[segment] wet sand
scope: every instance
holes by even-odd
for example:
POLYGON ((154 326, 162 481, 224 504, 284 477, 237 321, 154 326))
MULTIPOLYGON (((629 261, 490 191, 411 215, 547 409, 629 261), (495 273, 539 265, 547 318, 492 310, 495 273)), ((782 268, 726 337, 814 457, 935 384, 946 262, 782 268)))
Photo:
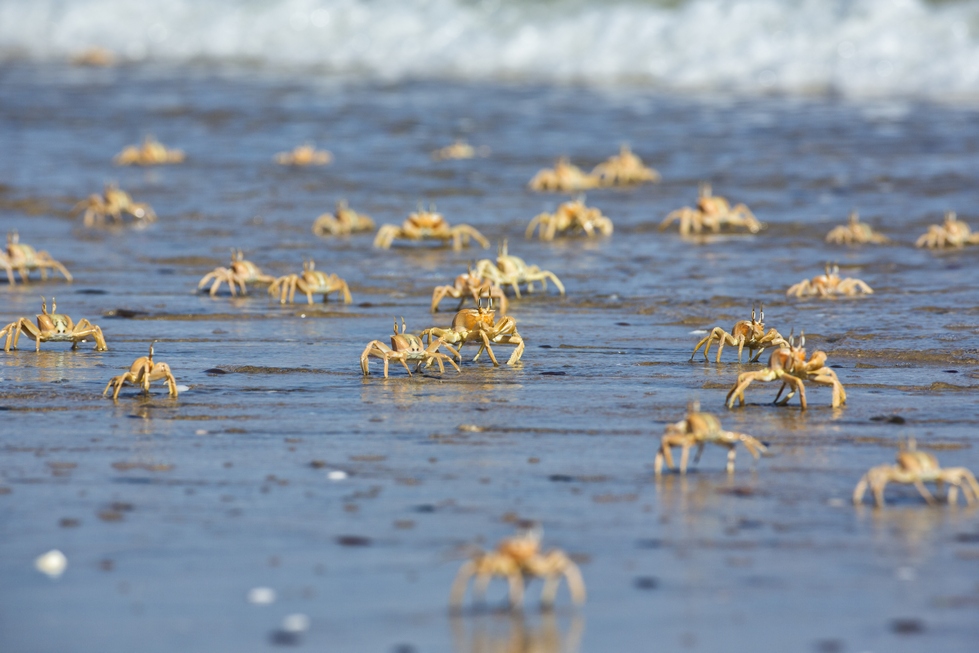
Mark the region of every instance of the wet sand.
POLYGON ((978 468, 979 344, 976 248, 940 254, 912 248, 913 240, 950 208, 972 225, 979 142, 974 108, 896 100, 856 103, 827 99, 679 97, 642 90, 409 83, 388 85, 312 81, 233 70, 142 68, 94 70, 14 63, 0 71, 0 227, 67 264, 76 282, 0 283, 0 323, 39 312, 40 295, 57 297, 59 311, 100 324, 110 350, 49 344, 0 355, 0 411, 4 423, 0 464, 0 646, 5 650, 262 650, 284 644, 341 651, 568 650, 640 650, 968 651, 977 639, 979 523, 975 508, 928 507, 912 488, 890 488, 886 510, 851 506, 852 487, 869 466, 891 462, 901 440, 912 436, 944 464, 978 468), (404 316, 411 331, 449 323, 452 310, 429 314, 430 291, 494 252, 410 245, 374 251, 370 235, 316 239, 309 226, 341 197, 382 224, 400 223, 419 201, 434 202, 450 223, 471 223, 494 242, 509 237, 511 252, 560 275, 569 293, 513 299, 511 312, 528 347, 517 368, 466 362, 461 373, 408 375, 392 366, 391 378, 361 377, 357 359, 368 341, 388 338, 393 316, 404 316), (546 543, 574 554, 588 583, 589 601, 578 613, 563 600, 554 623, 528 606, 525 621, 486 611, 451 620, 446 609, 450 581, 472 545, 490 547, 521 517, 543 521, 546 543), (728 411, 722 401, 739 373, 759 366, 688 358, 702 331, 744 319, 763 301, 768 327, 806 332, 807 347, 824 350, 848 392, 846 407, 832 410, 828 388, 809 389, 810 410, 770 405, 776 384, 752 386, 746 407, 728 411), (528 221, 566 196, 526 191, 526 180, 561 153, 587 168, 613 153, 624 140, 664 177, 659 185, 589 192, 588 200, 616 222, 611 238, 544 243, 521 236, 528 221), (259 289, 242 298, 195 294, 197 280, 226 261, 233 246, 272 275, 297 272, 305 256, 349 281, 355 303, 280 306, 259 289), (691 474, 654 479, 652 463, 664 425, 679 419, 693 397, 730 427, 768 442, 774 455, 755 463, 741 450, 733 477, 724 473, 724 449, 709 448, 691 474), (656 229, 666 212, 694 201, 698 180, 711 180, 716 193, 748 204, 769 228, 757 236, 721 236, 694 243, 656 229), (67 210, 113 180, 160 215, 147 229, 87 230, 67 210), (171 401, 160 384, 147 398, 126 387, 115 404, 99 392, 153 341, 186 390, 171 401), (833 261, 875 288, 871 297, 830 301, 785 299, 784 289, 833 261), (115 168, 110 157, 147 133, 188 152, 187 164, 149 169, 115 168), (852 210, 899 242, 879 247, 832 247, 821 239, 852 210), (276 167, 271 156, 306 140, 333 152, 333 165, 306 169, 276 167), (493 149, 488 158, 435 163, 428 153, 460 136, 493 149), (70 567, 56 582, 35 571, 32 560, 52 547, 65 551, 70 567), (279 630, 285 615, 308 614, 311 627, 294 641, 279 630), (277 590, 272 606, 249 605, 245 594, 258 585, 277 590))

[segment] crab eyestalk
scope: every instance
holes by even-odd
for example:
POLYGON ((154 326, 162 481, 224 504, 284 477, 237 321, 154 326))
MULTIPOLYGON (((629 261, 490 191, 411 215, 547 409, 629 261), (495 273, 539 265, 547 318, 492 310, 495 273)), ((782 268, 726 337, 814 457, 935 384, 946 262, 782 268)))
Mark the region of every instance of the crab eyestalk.
POLYGON ((150 343, 149 349, 149 353, 148 358, 151 365, 152 365, 153 361, 154 351, 154 346, 157 341, 159 340, 155 340, 150 343))

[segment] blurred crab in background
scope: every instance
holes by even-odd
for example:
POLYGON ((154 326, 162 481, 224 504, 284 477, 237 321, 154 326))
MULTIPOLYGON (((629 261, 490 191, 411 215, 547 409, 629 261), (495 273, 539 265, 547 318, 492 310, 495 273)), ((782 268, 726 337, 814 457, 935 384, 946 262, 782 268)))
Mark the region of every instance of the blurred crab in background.
POLYGON ((156 220, 156 215, 149 204, 134 202, 130 195, 113 184, 107 184, 104 189, 103 195, 92 194, 88 198, 77 203, 70 211, 74 214, 84 213, 83 224, 87 227, 99 227, 104 226, 107 218, 112 218, 113 223, 123 223, 122 213, 126 213, 135 218, 137 223, 148 223, 156 220))
POLYGON ((463 140, 457 140, 451 144, 436 150, 431 153, 431 157, 436 161, 445 160, 457 160, 470 159, 479 156, 487 156, 490 151, 487 146, 474 147, 463 140))
POLYGON ((329 151, 323 150, 317 150, 312 143, 306 143, 296 147, 292 151, 277 153, 274 158, 275 162, 281 165, 291 166, 327 165, 331 163, 333 159, 332 155, 329 151))
POLYGON ((632 152, 628 144, 622 144, 618 155, 613 156, 598 165, 592 170, 591 175, 597 179, 600 186, 619 186, 634 185, 649 182, 655 183, 661 179, 660 174, 655 170, 645 166, 640 158, 632 152))
POLYGON ((113 400, 117 399, 122 387, 126 384, 141 386, 144 394, 148 394, 151 381, 164 380, 168 388, 169 395, 176 398, 179 394, 175 379, 168 364, 163 362, 154 362, 154 344, 158 341, 153 341, 150 345, 148 356, 139 358, 134 361, 128 371, 121 375, 111 378, 103 392, 104 397, 114 386, 113 400))
POLYGON ((823 275, 818 275, 810 280, 805 279, 791 286, 786 292, 786 296, 794 296, 798 298, 811 297, 853 296, 861 294, 873 294, 871 287, 862 280, 855 278, 840 278, 839 273, 839 267, 835 265, 831 266, 827 264, 823 275))
POLYGON ((891 242, 888 237, 873 230, 871 226, 860 221, 858 212, 854 211, 849 214, 848 224, 835 227, 825 237, 826 243, 847 245, 860 244, 885 244, 891 242))
POLYGON ((183 151, 175 149, 169 149, 152 136, 147 135, 140 146, 132 145, 126 147, 112 159, 116 165, 137 165, 144 166, 181 163, 186 159, 183 151))
POLYGON ((378 340, 370 341, 362 354, 360 360, 363 376, 369 376, 368 360, 371 356, 384 360, 384 378, 388 378, 389 364, 392 361, 400 362, 405 368, 409 375, 413 375, 407 363, 416 363, 416 371, 424 364, 430 365, 434 362, 438 365, 440 373, 444 373, 444 366, 443 361, 447 361, 460 373, 460 369, 451 357, 438 351, 439 347, 444 343, 439 339, 432 340, 427 348, 423 345, 420 338, 406 332, 406 323, 402 317, 402 325, 400 333, 398 329, 397 319, 394 320, 394 332, 391 338, 391 347, 378 340))
POLYGON ((239 289, 242 295, 247 294, 246 284, 271 284, 276 280, 273 276, 264 274, 258 266, 243 258, 243 252, 239 249, 232 249, 230 268, 218 267, 206 275, 199 281, 198 290, 202 289, 207 283, 212 282, 209 292, 210 296, 215 296, 223 283, 227 283, 232 296, 236 296, 239 289))
POLYGON ((560 157, 556 162, 553 169, 546 168, 539 171, 528 184, 529 188, 535 191, 561 191, 561 192, 586 190, 596 188, 601 184, 597 176, 585 173, 579 168, 571 164, 567 157, 560 157))
POLYGON ((457 312, 449 328, 432 327, 421 332, 421 336, 431 342, 435 338, 442 340, 447 350, 461 361, 461 348, 468 342, 479 343, 480 347, 473 359, 477 360, 485 349, 494 366, 499 365, 490 344, 507 344, 516 346, 507 362, 508 366, 518 363, 526 346, 516 327, 516 321, 511 317, 504 317, 494 323, 495 315, 491 299, 487 308, 479 299, 477 309, 464 309, 457 312), (455 344, 459 349, 451 347, 455 344))
POLYGON ((387 224, 380 227, 374 241, 374 247, 386 249, 390 248, 395 239, 399 239, 419 241, 424 240, 438 240, 444 243, 452 241, 453 249, 458 251, 469 244, 470 239, 476 240, 484 249, 489 248, 489 242, 481 233, 471 226, 463 224, 451 227, 440 213, 437 213, 433 204, 427 212, 419 205, 418 210, 410 214, 401 226, 387 224))
POLYGON ((347 283, 334 273, 329 274, 315 270, 315 262, 311 259, 303 262, 303 274, 293 274, 280 277, 274 280, 268 288, 268 293, 272 295, 279 294, 279 300, 281 304, 292 303, 297 289, 306 296, 309 304, 313 304, 313 294, 323 294, 323 301, 327 302, 327 297, 330 292, 338 291, 342 293, 345 304, 351 304, 352 298, 347 283))
POLYGON ((940 225, 931 225, 926 233, 919 237, 916 242, 916 247, 935 248, 960 248, 966 245, 979 244, 979 233, 973 234, 968 224, 958 220, 956 212, 950 211, 945 214, 944 224, 940 225))
POLYGON ((508 582, 510 607, 514 610, 522 608, 525 580, 535 578, 543 578, 544 582, 541 594, 541 607, 547 611, 553 607, 561 579, 565 578, 573 602, 580 606, 586 601, 586 589, 579 569, 567 554, 557 549, 541 552, 540 547, 543 531, 539 524, 528 524, 516 536, 502 540, 493 551, 478 551, 459 569, 450 592, 450 608, 455 611, 461 609, 470 579, 474 578, 473 591, 474 598, 482 600, 489 584, 494 577, 504 578, 508 582))
POLYGON ((349 208, 347 200, 339 200, 336 205, 335 214, 324 213, 315 220, 312 229, 313 233, 318 236, 337 235, 348 235, 355 232, 368 231, 374 231, 375 223, 369 215, 361 214, 349 208))
POLYGON ((9 281, 13 284, 12 269, 16 269, 20 274, 22 280, 26 282, 29 278, 29 274, 34 270, 39 270, 42 280, 46 280, 49 269, 59 271, 68 282, 72 282, 73 278, 66 268, 58 261, 52 258, 48 252, 35 250, 35 248, 25 243, 20 243, 17 230, 7 233, 7 248, 6 253, 0 261, 0 265, 7 268, 9 281), (1 261, 6 260, 6 265, 1 261))
POLYGON ((41 342, 71 342, 73 351, 79 343, 93 338, 96 344, 95 351, 107 351, 107 347, 101 328, 82 318, 76 325, 69 316, 56 313, 56 299, 52 298, 52 312, 48 314, 45 297, 42 297, 42 313, 36 316, 36 326, 28 317, 22 317, 0 330, 0 335, 6 334, 5 351, 9 352, 12 347, 16 349, 21 333, 25 332, 29 337, 35 339, 37 352, 39 352, 41 342))
POLYGON ((437 286, 433 292, 431 312, 437 312, 439 303, 447 296, 460 300, 457 311, 461 309, 467 297, 472 297, 474 302, 478 302, 480 298, 484 297, 495 300, 499 303, 501 316, 505 316, 508 305, 507 299, 501 288, 494 281, 482 277, 470 267, 467 273, 457 276, 453 285, 437 286))
MULTIPOLYGON (((526 284, 526 292, 533 292, 535 283, 540 281, 543 291, 547 291, 547 280, 552 281, 558 289, 561 295, 565 295, 565 289, 559 278, 552 272, 548 270, 542 270, 536 265, 528 265, 522 258, 508 254, 507 242, 505 238, 500 244, 498 250, 498 256, 495 262, 489 259, 481 259, 476 266, 476 273, 479 277, 489 280, 502 287, 511 286, 517 298, 521 298, 520 284, 526 284)), ((505 315, 505 309, 501 304, 501 315, 505 315)))
POLYGON ((726 471, 733 474, 737 444, 742 444, 756 460, 763 454, 767 454, 768 450, 764 444, 752 436, 746 434, 722 430, 719 418, 712 414, 700 412, 700 405, 698 401, 688 403, 686 418, 676 423, 667 425, 654 463, 655 475, 661 475, 664 460, 668 468, 675 469, 672 454, 672 447, 680 446, 682 451, 679 468, 681 475, 686 473, 690 449, 697 446, 694 463, 699 462, 706 444, 711 443, 728 448, 726 471))
POLYGON ((584 197, 579 197, 573 200, 561 204, 553 214, 542 213, 533 218, 526 229, 525 238, 532 238, 535 230, 539 228, 539 236, 540 240, 550 241, 559 235, 565 236, 583 233, 589 237, 599 234, 605 236, 611 235, 613 231, 613 222, 598 209, 585 206, 584 197))
POLYGON ((744 392, 753 381, 766 382, 781 381, 782 385, 774 400, 776 404, 785 405, 798 390, 802 410, 807 409, 804 380, 832 386, 832 407, 836 408, 841 404, 846 402, 846 393, 834 370, 826 366, 827 354, 822 351, 815 351, 806 362, 805 337, 802 333, 797 347, 790 334, 788 346, 779 348, 771 354, 769 366, 763 370, 741 373, 738 377, 737 382, 727 395, 726 401, 728 408, 732 408, 736 399, 744 406, 744 392), (783 399, 779 400, 787 386, 790 390, 783 399))
POLYGON ((968 505, 979 499, 979 483, 971 471, 965 467, 941 468, 934 454, 917 450, 915 439, 910 439, 907 447, 897 453, 897 465, 884 465, 876 466, 867 471, 855 487, 853 495, 853 504, 861 504, 868 486, 871 490, 877 507, 885 506, 884 491, 888 483, 913 484, 928 504, 935 505, 936 499, 923 483, 934 482, 940 491, 943 484, 949 484, 947 499, 948 504, 956 504, 958 492, 960 489, 968 505))
POLYGON ((772 327, 766 334, 764 328, 764 310, 762 305, 757 320, 755 308, 752 309, 751 320, 744 320, 736 322, 730 334, 718 326, 713 328, 710 333, 698 342, 691 355, 690 361, 702 346, 705 360, 709 360, 709 350, 714 341, 718 343, 716 362, 720 362, 722 352, 725 344, 738 347, 738 360, 741 361, 743 350, 746 346, 749 350, 749 363, 757 361, 766 348, 770 346, 788 346, 788 342, 772 327))

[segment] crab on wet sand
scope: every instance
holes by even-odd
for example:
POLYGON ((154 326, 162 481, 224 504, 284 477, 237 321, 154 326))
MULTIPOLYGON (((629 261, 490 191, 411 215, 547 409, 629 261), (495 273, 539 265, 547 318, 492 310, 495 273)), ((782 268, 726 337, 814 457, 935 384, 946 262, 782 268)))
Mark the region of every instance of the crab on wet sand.
POLYGON ((95 351, 107 351, 107 346, 101 329, 86 319, 82 319, 76 324, 69 316, 56 313, 56 299, 52 298, 51 314, 47 312, 46 300, 42 296, 42 313, 36 316, 36 326, 28 317, 22 317, 0 330, 0 335, 6 334, 5 351, 9 352, 12 347, 16 349, 21 332, 25 333, 36 341, 36 351, 39 352, 41 342, 71 342, 73 351, 79 343, 93 338, 96 344, 95 351))
POLYGON ((720 362, 723 349, 725 344, 738 347, 738 360, 741 361, 743 349, 747 347, 749 351, 749 362, 756 362, 766 348, 772 346, 787 346, 788 342, 776 329, 772 328, 766 333, 764 329, 764 310, 762 306, 756 320, 756 310, 752 309, 751 320, 744 320, 736 322, 730 334, 718 326, 713 328, 710 333, 698 342, 691 355, 691 361, 700 348, 704 347, 703 355, 705 360, 709 360, 709 351, 712 344, 716 341, 718 345, 716 357, 716 362, 720 362))
POLYGON ((600 186, 620 186, 633 185, 650 182, 658 182, 661 178, 659 173, 654 169, 645 166, 640 158, 632 152, 628 144, 622 144, 618 155, 613 156, 598 165, 592 170, 591 175, 597 178, 600 186))
MULTIPOLYGON (((507 240, 503 240, 498 249, 498 256, 496 260, 484 259, 477 262, 475 272, 479 277, 489 280, 502 287, 508 286, 512 288, 517 298, 521 297, 520 284, 526 284, 526 292, 533 292, 535 282, 541 282, 542 290, 546 291, 548 280, 552 281, 558 289, 561 295, 565 295, 565 289, 559 278, 552 272, 548 270, 542 270, 536 265, 528 265, 522 258, 508 254, 507 240)), ((505 314, 505 309, 501 307, 501 315, 505 314)))
POLYGON ((206 275, 199 281, 198 290, 203 289, 207 284, 211 283, 209 294, 215 297, 222 284, 226 283, 232 296, 236 296, 239 289, 242 294, 247 294, 246 284, 271 284, 276 280, 273 276, 264 274, 256 264, 244 259, 242 250, 232 248, 230 267, 218 267, 206 275))
POLYGON ((438 365, 440 373, 444 373, 444 361, 449 363, 459 372, 460 368, 451 357, 438 351, 439 347, 444 343, 439 339, 432 340, 428 347, 424 346, 420 338, 407 332, 404 318, 402 318, 402 325, 400 333, 396 318, 390 347, 379 340, 374 340, 369 343, 361 355, 360 362, 363 375, 368 377, 369 373, 368 361, 371 356, 384 360, 384 377, 388 379, 389 365, 391 361, 400 362, 411 377, 412 373, 408 363, 416 363, 416 371, 424 364, 430 365, 434 362, 438 365))
POLYGON ((510 607, 514 610, 522 608, 526 579, 542 578, 544 582, 541 594, 541 605, 543 609, 551 609, 554 604, 561 579, 565 579, 574 605, 582 605, 586 599, 585 585, 578 567, 567 554, 560 550, 541 551, 542 530, 538 524, 527 526, 515 536, 501 541, 493 551, 478 551, 459 569, 450 592, 450 608, 457 611, 461 609, 470 579, 474 579, 473 586, 474 599, 482 600, 490 582, 495 576, 508 581, 510 607))
POLYGON ((179 395, 175 379, 168 364, 163 362, 153 362, 155 341, 150 344, 148 356, 137 358, 132 364, 128 371, 111 379, 103 392, 103 397, 114 387, 113 400, 117 399, 122 387, 127 384, 135 386, 141 386, 144 394, 148 394, 151 381, 164 380, 168 388, 169 395, 175 398, 179 395))
POLYGON ((777 349, 771 355, 768 367, 761 370, 741 373, 726 398, 727 408, 733 408, 736 399, 744 406, 744 392, 753 381, 766 382, 781 381, 782 385, 774 400, 776 404, 785 405, 797 391, 803 411, 807 406, 804 382, 809 381, 820 384, 832 386, 832 407, 836 408, 841 404, 846 402, 846 393, 834 370, 826 366, 827 354, 822 351, 814 351, 809 360, 806 360, 805 337, 802 333, 797 346, 790 334, 788 346, 777 349), (779 400, 787 386, 790 390, 785 397, 779 400))
POLYGON ((600 186, 600 181, 598 177, 592 174, 586 174, 579 168, 571 163, 567 157, 560 157, 556 162, 554 168, 546 168, 539 171, 528 184, 529 188, 535 191, 549 191, 570 192, 592 189, 600 186))
POLYGON ((458 275, 452 285, 436 286, 433 292, 431 312, 437 312, 439 304, 446 296, 460 300, 457 311, 461 309, 467 297, 472 297, 477 304, 480 298, 485 298, 496 300, 499 304, 501 316, 505 316, 508 305, 508 299, 499 285, 490 279, 482 277, 470 267, 467 273, 458 275))
POLYGON ((319 216, 314 222, 312 230, 316 236, 339 235, 348 235, 355 232, 374 231, 375 223, 370 216, 359 213, 350 208, 345 200, 339 200, 336 205, 336 209, 333 214, 325 213, 319 216))
POLYGON ((107 184, 104 189, 103 195, 92 194, 86 199, 75 204, 71 211, 74 214, 83 213, 83 224, 87 227, 100 227, 105 225, 107 218, 111 218, 113 223, 123 223, 123 212, 131 215, 139 224, 152 222, 156 220, 156 214, 148 204, 133 201, 132 197, 125 191, 112 184, 107 184))
POLYGON ((860 221, 858 212, 854 211, 849 214, 848 224, 838 226, 832 229, 825 238, 826 243, 847 245, 860 244, 885 244, 891 242, 888 237, 876 231, 869 225, 860 221))
POLYGON ((485 349, 495 367, 499 365, 490 344, 504 344, 517 346, 506 363, 511 366, 519 362, 526 345, 516 328, 516 323, 512 317, 503 317, 494 323, 495 313, 490 300, 488 307, 483 305, 480 299, 477 309, 464 309, 457 312, 449 328, 433 327, 425 330, 420 334, 431 342, 436 338, 442 341, 448 351, 461 361, 461 348, 468 342, 478 343, 480 347, 473 359, 477 360, 485 349))
POLYGON ((323 150, 317 150, 312 143, 305 143, 288 152, 283 152, 277 153, 274 157, 275 163, 286 166, 295 166, 326 165, 331 163, 333 159, 332 155, 329 151, 323 150))
POLYGON ((865 493, 869 486, 877 507, 883 507, 885 503, 884 491, 888 483, 913 484, 929 505, 936 505, 936 499, 924 484, 934 482, 940 491, 943 484, 949 484, 947 502, 953 505, 957 503, 958 492, 960 489, 968 505, 979 499, 979 483, 971 471, 964 467, 941 468, 935 456, 931 453, 917 450, 915 440, 911 439, 906 447, 897 453, 897 465, 882 465, 873 467, 866 472, 855 487, 852 498, 854 504, 861 504, 865 493))
POLYGON ((453 249, 458 251, 469 244, 470 239, 474 240, 485 249, 489 247, 489 241, 476 229, 468 225, 463 224, 452 227, 447 223, 442 215, 436 212, 434 205, 426 212, 420 205, 418 210, 410 214, 400 226, 388 224, 380 227, 374 241, 374 247, 386 249, 390 248, 395 239, 419 241, 424 240, 438 240, 444 243, 452 241, 453 249))
POLYGON ((725 229, 742 229, 754 234, 765 228, 765 224, 758 221, 748 207, 743 204, 732 205, 726 198, 713 195, 711 185, 703 181, 699 186, 697 208, 686 206, 669 213, 659 226, 660 230, 666 229, 675 221, 679 221, 679 231, 681 235, 699 234, 706 231, 718 233, 725 229))
POLYGON ((315 270, 315 263, 311 259, 303 262, 303 274, 293 274, 280 277, 274 280, 268 288, 268 293, 272 295, 279 294, 279 300, 281 304, 294 303, 294 297, 297 290, 306 295, 309 305, 313 304, 313 295, 322 293, 325 303, 330 292, 339 291, 343 296, 344 304, 351 304, 352 298, 347 283, 341 278, 335 274, 315 270))
POLYGON ((8 278, 13 285, 13 278, 10 270, 15 269, 19 272, 23 281, 27 281, 32 270, 39 270, 43 281, 47 278, 48 270, 58 270, 69 283, 74 278, 60 262, 52 258, 47 251, 38 251, 33 247, 19 241, 19 236, 17 230, 7 233, 7 250, 4 258, 8 264, 3 266, 8 268, 8 278))
POLYGON ((682 475, 686 473, 690 450, 694 447, 698 448, 693 462, 698 462, 706 444, 711 443, 726 447, 728 451, 726 471, 733 474, 736 452, 736 446, 741 443, 755 459, 768 452, 767 447, 753 436, 721 429, 720 419, 712 414, 700 412, 699 401, 693 401, 688 406, 688 413, 683 420, 667 426, 661 441, 661 445, 655 457, 654 468, 657 475, 661 475, 664 460, 668 468, 675 469, 672 453, 672 447, 681 447, 681 455, 679 471, 682 475))
POLYGON ((917 239, 916 246, 933 249, 938 248, 960 248, 966 245, 979 244, 979 233, 972 233, 968 224, 959 220, 955 212, 950 211, 945 214, 944 224, 929 226, 928 231, 917 239))
POLYGON ((810 279, 805 279, 791 286, 786 292, 786 296, 793 296, 797 298, 810 297, 818 297, 823 298, 837 296, 851 296, 873 294, 871 287, 862 280, 855 278, 840 278, 839 273, 839 266, 826 264, 824 273, 810 279))
POLYGON ((532 238, 535 230, 539 229, 539 240, 552 241, 557 235, 573 235, 583 233, 589 237, 599 234, 605 236, 611 235, 613 231, 613 223, 608 217, 604 216, 599 209, 586 206, 583 196, 573 200, 562 203, 553 214, 542 213, 533 218, 526 229, 525 238, 532 238))
POLYGON ((142 144, 138 146, 134 145, 127 146, 112 159, 116 165, 136 165, 145 166, 182 163, 185 159, 185 155, 183 151, 175 149, 169 149, 153 137, 148 135, 144 139, 142 144))

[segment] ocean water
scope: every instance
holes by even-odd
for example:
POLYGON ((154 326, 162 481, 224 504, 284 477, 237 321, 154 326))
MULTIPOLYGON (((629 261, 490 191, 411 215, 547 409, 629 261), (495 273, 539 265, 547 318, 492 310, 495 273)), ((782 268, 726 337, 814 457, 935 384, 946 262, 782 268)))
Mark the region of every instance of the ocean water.
POLYGON ((605 12, 588 3, 218 3, 155 9, 119 3, 13 3, 0 4, 0 227, 67 264, 76 280, 10 285, 0 275, 0 324, 37 314, 42 295, 75 319, 86 317, 103 327, 110 351, 28 342, 0 359, 0 649, 14 651, 262 651, 284 647, 357 652, 622 651, 973 651, 976 639, 978 508, 925 505, 912 487, 889 487, 887 509, 851 506, 851 490, 867 467, 888 463, 908 437, 949 465, 979 469, 979 340, 978 247, 939 253, 913 248, 913 241, 949 209, 978 229, 979 128, 968 75, 972 3, 622 3, 605 12), (380 223, 399 223, 421 201, 560 276, 568 292, 514 298, 510 310, 528 347, 518 367, 466 362, 458 374, 360 373, 359 358, 369 340, 388 338, 393 318, 404 317, 411 331, 449 323, 452 307, 430 314, 431 291, 493 252, 410 245, 375 251, 371 235, 317 239, 310 224, 342 198, 380 223), (563 593, 555 615, 539 613, 534 583, 523 614, 502 611, 503 587, 492 587, 489 608, 448 615, 448 586, 469 552, 510 535, 516 518, 541 520, 546 544, 578 559, 590 594, 577 611, 563 593), (809 350, 823 350, 848 391, 847 405, 832 410, 827 388, 809 388, 810 410, 773 406, 774 384, 755 384, 745 407, 727 411, 722 402, 739 373, 760 366, 689 356, 704 331, 743 319, 761 302, 768 326, 805 335, 809 350), (589 192, 586 199, 616 223, 612 237, 541 242, 522 237, 529 219, 569 198, 526 190, 530 176, 562 154, 589 168, 624 142, 663 175, 660 184, 589 192), (232 247, 275 276, 297 271, 306 257, 349 281, 354 303, 279 305, 259 287, 241 298, 195 293, 199 278, 227 261, 232 247), (688 476, 652 474, 663 426, 680 419, 693 398, 730 428, 767 441, 774 455, 756 462, 739 450, 735 475, 724 473, 724 449, 710 447, 688 476), (669 211, 695 201, 699 181, 748 206, 769 226, 761 233, 686 240, 657 226, 669 211), (777 56, 777 86, 756 84, 744 8, 778 13, 787 30, 820 45, 806 57, 777 56), (69 209, 110 181, 153 205, 160 219, 146 228, 86 229, 69 209), (636 73, 661 43, 613 36, 612 19, 668 35, 702 26, 737 39, 677 40, 662 56, 690 59, 707 79, 636 73), (116 403, 99 393, 154 341, 183 388, 175 401, 155 384, 148 398, 127 387, 116 403), (787 299, 785 289, 834 262, 875 289, 870 297, 829 301, 787 299), (149 133, 188 154, 183 165, 144 169, 113 167, 112 155, 149 133), (896 241, 880 247, 831 247, 822 238, 852 210, 896 241), (898 38, 901 78, 864 76, 858 65, 867 45, 898 38), (334 153, 330 166, 292 170, 273 164, 273 154, 308 140, 334 153), (459 137, 490 150, 482 159, 434 162, 429 153, 459 137), (68 65, 66 57, 100 44, 118 53, 117 65, 101 69, 68 65), (527 26, 572 63, 547 66, 517 33, 527 26), (34 570, 33 559, 54 547, 66 553, 69 568, 55 581, 34 570), (608 40, 599 71, 571 38, 585 32, 608 40), (467 61, 462 44, 515 55, 467 61), (928 52, 926 35, 955 34, 959 20, 967 30, 928 52), (283 626, 294 614, 308 617, 308 630, 290 635, 283 626), (257 586, 275 590, 271 605, 246 600, 257 586), (418 50, 399 50, 397 34, 420 35, 418 50), (819 83, 788 83, 793 65, 819 83), (335 27, 339 16, 364 21, 356 31, 335 27), (355 51, 353 38, 367 32, 371 47, 355 51), (904 11, 916 18, 874 30, 904 11))

